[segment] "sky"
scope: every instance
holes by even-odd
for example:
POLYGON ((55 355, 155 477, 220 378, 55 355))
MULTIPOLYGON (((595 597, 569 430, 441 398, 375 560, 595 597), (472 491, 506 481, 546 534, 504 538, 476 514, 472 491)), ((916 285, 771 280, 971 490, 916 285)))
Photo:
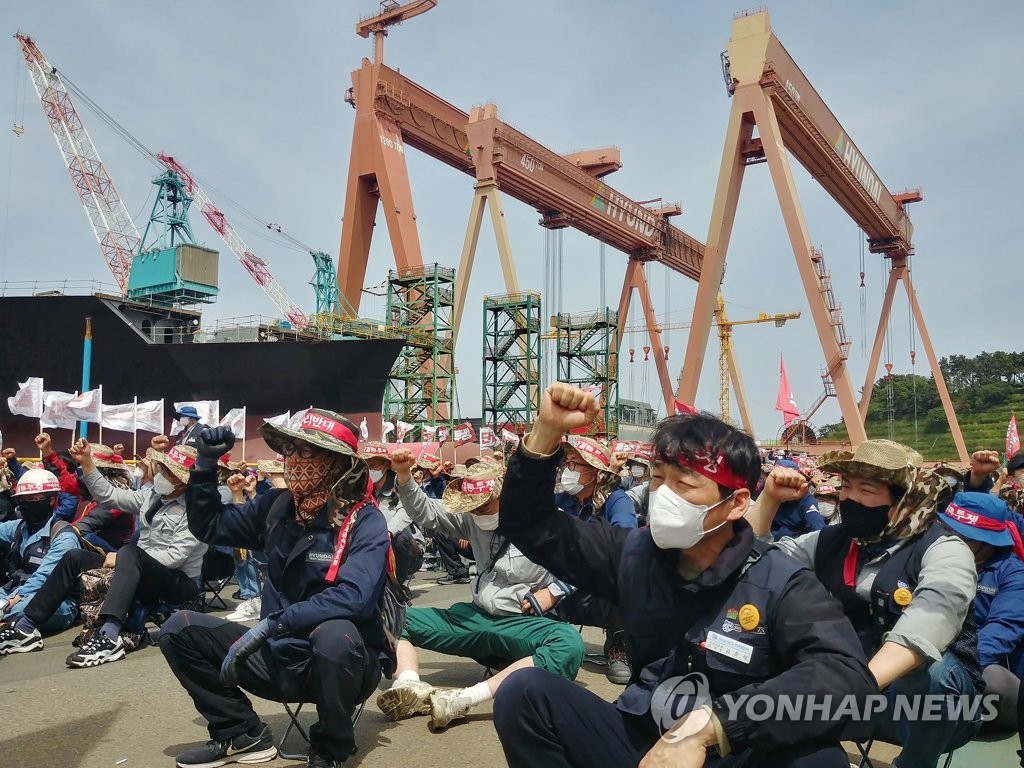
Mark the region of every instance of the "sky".
MULTIPOLYGON (((7 34, 29 33, 52 64, 147 147, 177 156, 208 187, 207 191, 300 307, 313 311, 312 262, 308 254, 264 229, 252 216, 278 224, 297 241, 337 254, 355 110, 343 101, 353 71, 373 46, 353 32, 359 18, 377 12, 375 1, 180 0, 174 5, 95 0, 56 4, 3 2, 0 19, 7 34)), ((1019 349, 1019 181, 1024 175, 1024 155, 1016 150, 1024 105, 1013 85, 1024 61, 1016 32, 1024 21, 1024 5, 1013 2, 869 2, 773 2, 769 7, 774 31, 891 191, 922 187, 925 199, 910 210, 915 229, 914 282, 938 356, 1019 349)), ((610 145, 619 146, 624 167, 607 181, 637 201, 660 197, 683 206, 674 224, 701 240, 706 240, 730 106, 719 65, 737 6, 719 2, 577 0, 440 0, 437 8, 390 31, 384 62, 467 112, 474 105, 496 102, 503 119, 558 153, 610 145)), ((33 91, 15 39, 0 52, 0 280, 111 280, 33 91)), ((781 429, 781 414, 774 410, 781 353, 797 403, 805 409, 821 393, 822 356, 766 165, 745 174, 723 289, 731 319, 799 310, 804 316, 779 329, 770 324, 736 328, 734 341, 758 438, 772 439, 781 429)), ((878 256, 866 254, 865 313, 860 312, 860 237, 856 226, 798 165, 795 176, 812 241, 823 250, 853 343, 849 364, 855 387, 860 388, 879 312, 886 274, 878 256)), ((424 260, 457 266, 473 192, 471 178, 411 150, 406 153, 424 260)), ((504 292, 493 235, 485 218, 456 356, 461 416, 480 416, 482 296, 504 292)), ((150 212, 157 169, 80 102, 80 114, 140 232, 150 212)), ((192 217, 198 241, 221 251, 220 299, 207 316, 276 315, 275 308, 199 216, 192 217)), ((578 233, 565 232, 563 312, 588 311, 601 307, 598 243, 578 233)), ((503 202, 522 289, 543 289, 545 234, 533 209, 508 197, 503 202)), ((685 324, 690 318, 697 283, 654 264, 647 269, 660 322, 685 324)), ((619 397, 659 402, 654 362, 642 363, 645 339, 637 333, 624 339, 619 397)), ((893 373, 911 373, 912 329, 905 295, 896 296, 891 340, 893 373)), ((365 284, 381 284, 394 263, 381 212, 365 284)), ((717 411, 717 343, 711 339, 696 405, 717 411)), ((616 305, 627 259, 613 250, 606 257, 606 304, 616 305)), ((674 385, 686 344, 686 329, 665 333, 674 385)), ((834 398, 811 419, 817 425, 840 420, 834 398)), ((383 300, 366 297, 363 314, 382 317, 383 300)), ((929 375, 918 337, 916 372, 929 375)), ((641 323, 637 300, 629 324, 641 323)))

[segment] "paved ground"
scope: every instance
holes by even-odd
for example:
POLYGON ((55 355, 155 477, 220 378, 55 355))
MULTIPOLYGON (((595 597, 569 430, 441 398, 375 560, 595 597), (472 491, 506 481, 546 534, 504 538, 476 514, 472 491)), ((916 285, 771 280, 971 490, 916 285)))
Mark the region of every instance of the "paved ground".
MULTIPOLYGON (((93 669, 71 670, 64 666, 76 629, 46 640, 46 647, 40 652, 0 657, 0 768, 146 768, 173 765, 173 756, 186 746, 208 739, 204 721, 196 714, 189 699, 169 672, 158 649, 151 647, 136 652, 123 661, 93 669)), ((385 720, 370 698, 356 731, 359 750, 346 765, 373 768, 414 765, 418 768, 504 765, 503 755, 492 726, 489 705, 482 706, 466 719, 437 734, 429 731, 423 717, 394 724, 385 720)), ((421 673, 426 680, 445 686, 461 686, 479 681, 482 671, 475 663, 423 652, 421 673)), ((956 754, 951 768, 1015 765, 1016 736, 1004 739, 974 743, 956 754)), ((467 586, 435 586, 432 574, 423 573, 416 579, 416 606, 444 606, 469 596, 467 586)), ((610 701, 622 689, 607 682, 600 667, 587 662, 577 681, 610 701)), ((256 699, 253 705, 277 735, 283 732, 288 721, 280 704, 256 699)), ((598 630, 585 629, 588 651, 600 652, 601 636, 598 630)), ((877 768, 886 765, 893 752, 879 747, 877 768)), ((282 768, 301 764, 279 759, 269 765, 282 768)), ((314 712, 300 716, 307 725, 314 720, 314 712)))

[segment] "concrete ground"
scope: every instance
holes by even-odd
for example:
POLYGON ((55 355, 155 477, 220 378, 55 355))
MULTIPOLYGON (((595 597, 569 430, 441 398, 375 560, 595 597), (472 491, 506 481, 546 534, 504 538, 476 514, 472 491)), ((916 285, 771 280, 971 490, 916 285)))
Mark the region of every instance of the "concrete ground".
MULTIPOLYGON (((174 765, 173 756, 186 747, 208 739, 205 724, 167 668, 157 647, 148 647, 128 656, 124 661, 84 670, 69 670, 64 663, 77 628, 47 639, 43 651, 0 657, 0 768, 145 768, 174 765)), ((503 755, 492 725, 489 703, 440 733, 429 732, 425 716, 391 724, 379 713, 373 696, 368 702, 355 732, 359 750, 345 765, 372 768, 414 765, 420 768, 505 765, 503 755)), ((424 651, 421 655, 421 674, 424 680, 446 687, 459 687, 480 681, 483 669, 474 663, 424 651)), ((951 768, 1016 765, 1017 735, 1005 738, 975 742, 956 753, 951 768)), ((433 573, 422 573, 413 581, 416 607, 444 607, 468 597, 468 586, 436 586, 433 573)), ((607 700, 613 700, 621 688, 608 683, 599 665, 586 662, 576 681, 607 700)), ((281 704, 254 698, 254 708, 279 736, 289 722, 281 704)), ((601 653, 602 635, 598 629, 584 629, 588 652, 601 653)), ((876 768, 887 766, 895 750, 881 745, 871 752, 876 768)), ((281 768, 304 764, 280 759, 267 765, 281 768)), ((315 712, 303 712, 299 717, 307 726, 315 720, 315 712)), ((294 735, 287 746, 301 752, 302 742, 294 735)))

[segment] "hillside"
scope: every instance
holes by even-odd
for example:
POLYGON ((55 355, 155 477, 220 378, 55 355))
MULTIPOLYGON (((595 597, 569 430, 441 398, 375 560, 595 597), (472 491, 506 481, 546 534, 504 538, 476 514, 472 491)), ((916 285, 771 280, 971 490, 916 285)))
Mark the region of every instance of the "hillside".
MULTIPOLYGON (((1015 412, 1024 421, 1024 355, 1017 353, 983 353, 975 358, 956 356, 941 360, 940 364, 949 387, 968 452, 984 448, 1004 451, 1007 424, 1015 412)), ((875 383, 867 421, 868 436, 872 438, 889 438, 913 447, 930 460, 948 459, 955 460, 957 456, 933 378, 898 374, 889 380, 884 376, 875 383), (889 423, 891 385, 892 431, 889 423)), ((823 440, 841 440, 847 436, 845 423, 824 426, 821 430, 823 440)))

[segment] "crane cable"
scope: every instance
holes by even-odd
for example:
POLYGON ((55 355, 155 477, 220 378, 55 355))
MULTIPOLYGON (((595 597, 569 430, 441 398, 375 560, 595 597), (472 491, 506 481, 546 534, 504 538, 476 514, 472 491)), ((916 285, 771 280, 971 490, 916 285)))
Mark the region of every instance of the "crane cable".
MULTIPOLYGON (((908 291, 908 315, 912 384, 913 394, 915 446, 917 450, 918 434, 918 406, 916 360, 916 330, 914 308, 914 296, 913 292, 908 291)), ((906 271, 908 276, 911 276, 912 268, 912 252, 907 257, 906 271)))

